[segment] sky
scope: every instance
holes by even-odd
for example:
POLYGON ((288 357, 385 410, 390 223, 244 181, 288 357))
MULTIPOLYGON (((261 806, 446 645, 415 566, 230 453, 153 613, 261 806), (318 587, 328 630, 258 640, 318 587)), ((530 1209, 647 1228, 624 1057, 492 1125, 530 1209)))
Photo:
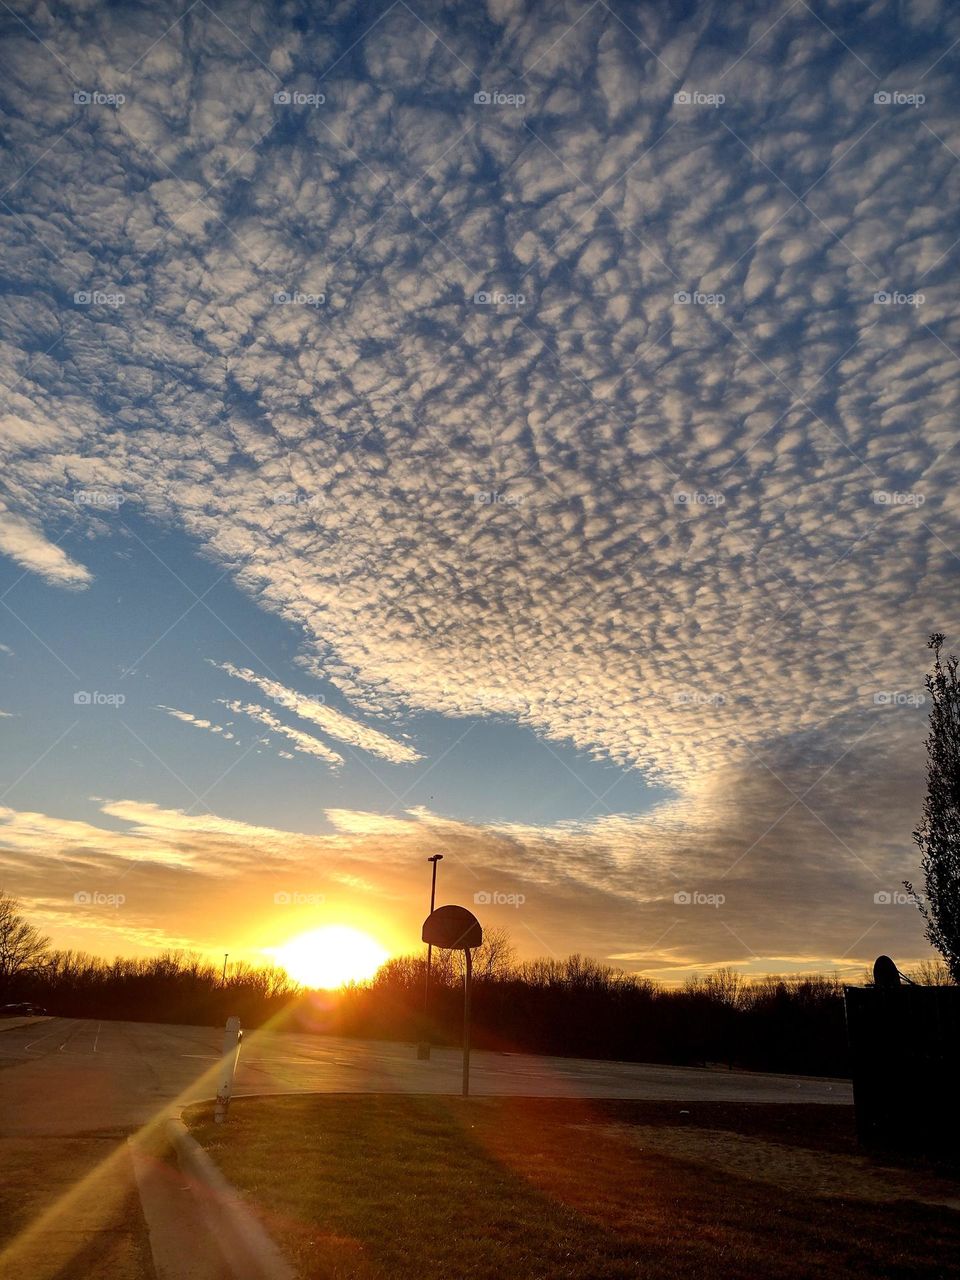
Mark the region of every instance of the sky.
POLYGON ((930 631, 960 645, 957 414, 960 10, 942 3, 460 3, 52 5, 3 5, 0 347, 0 881, 57 944, 109 956, 180 948, 259 961, 306 929, 348 923, 397 953, 416 949, 429 891, 427 856, 442 851, 438 902, 461 901, 531 957, 583 952, 667 982, 725 964, 749 974, 830 969, 855 976, 882 951, 906 965, 930 954, 902 881, 917 876, 930 631))

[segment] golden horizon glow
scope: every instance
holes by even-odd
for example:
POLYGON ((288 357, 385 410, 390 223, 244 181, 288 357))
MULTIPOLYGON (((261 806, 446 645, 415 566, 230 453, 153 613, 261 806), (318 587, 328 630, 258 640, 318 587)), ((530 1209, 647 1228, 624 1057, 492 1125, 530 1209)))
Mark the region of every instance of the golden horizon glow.
POLYGON ((372 977, 389 956, 389 952, 371 935, 346 925, 328 925, 295 936, 285 943, 269 952, 276 964, 282 967, 294 981, 311 988, 336 989, 348 983, 364 981, 372 977))

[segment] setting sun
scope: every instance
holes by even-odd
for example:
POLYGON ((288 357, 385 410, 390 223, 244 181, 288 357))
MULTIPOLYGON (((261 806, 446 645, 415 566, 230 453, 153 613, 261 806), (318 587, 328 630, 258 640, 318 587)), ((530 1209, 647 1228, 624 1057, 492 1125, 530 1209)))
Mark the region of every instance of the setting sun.
POLYGON ((359 982, 370 978, 388 957, 388 953, 373 937, 351 927, 335 925, 320 928, 297 936, 271 952, 275 961, 296 981, 310 987, 333 989, 350 982, 359 982))

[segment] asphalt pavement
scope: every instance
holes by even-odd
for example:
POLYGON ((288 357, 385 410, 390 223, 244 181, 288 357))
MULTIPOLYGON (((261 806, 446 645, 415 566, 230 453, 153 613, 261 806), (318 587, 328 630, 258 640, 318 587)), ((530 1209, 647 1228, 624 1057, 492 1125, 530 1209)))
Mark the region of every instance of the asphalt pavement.
MULTIPOLYGON (((0 1032, 0 1136, 61 1135, 131 1131, 170 1108, 215 1095, 222 1029, 142 1023, 50 1018, 0 1032)), ((733 1102, 851 1104, 852 1093, 849 1081, 733 1071, 474 1051, 471 1063, 471 1093, 481 1095, 733 1102)), ((461 1055, 456 1049, 433 1049, 431 1061, 418 1061, 414 1045, 268 1031, 245 1034, 235 1084, 235 1094, 318 1092, 460 1093, 461 1055)))

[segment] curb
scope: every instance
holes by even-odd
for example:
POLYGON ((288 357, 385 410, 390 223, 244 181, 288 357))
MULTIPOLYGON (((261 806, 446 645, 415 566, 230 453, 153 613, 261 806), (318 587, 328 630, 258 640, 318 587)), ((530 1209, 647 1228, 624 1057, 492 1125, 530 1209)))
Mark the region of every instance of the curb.
POLYGON ((161 1133, 135 1134, 127 1139, 134 1177, 146 1226, 153 1265, 154 1280, 227 1280, 228 1275, 220 1243, 209 1226, 203 1211, 202 1196, 192 1181, 188 1181, 174 1158, 169 1141, 161 1129, 161 1133))
POLYGON ((253 1215, 240 1195, 198 1143, 192 1138, 182 1120, 178 1117, 166 1121, 166 1132, 183 1173, 188 1175, 197 1188, 199 1206, 206 1223, 218 1244, 234 1280, 297 1280, 296 1274, 274 1242, 253 1215))
POLYGON ((16 1030, 31 1026, 37 1023, 52 1020, 50 1016, 38 1015, 16 1018, 12 1018, 0 1020, 0 1033, 16 1030))

